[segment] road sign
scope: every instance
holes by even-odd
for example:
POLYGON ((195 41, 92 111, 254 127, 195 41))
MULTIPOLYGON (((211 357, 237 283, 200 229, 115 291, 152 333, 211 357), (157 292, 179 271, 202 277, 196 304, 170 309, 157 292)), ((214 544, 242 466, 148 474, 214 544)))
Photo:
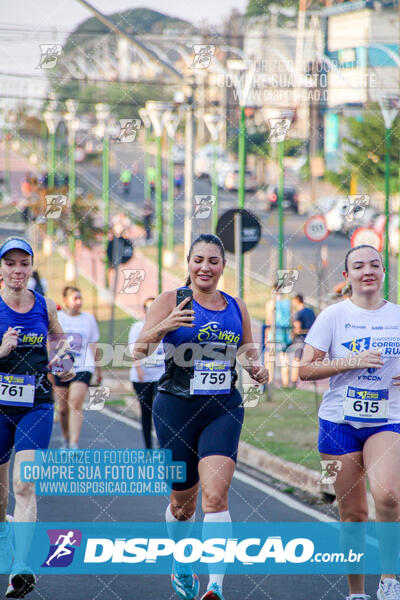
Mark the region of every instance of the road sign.
POLYGON ((373 229, 362 227, 355 230, 351 238, 351 247, 353 248, 360 245, 367 244, 373 246, 379 252, 381 252, 383 247, 383 238, 381 234, 373 229))
POLYGON ((217 224, 216 233, 221 239, 226 250, 233 253, 235 252, 235 214, 241 213, 242 229, 242 254, 254 248, 259 242, 261 235, 261 226, 258 219, 251 213, 245 209, 231 209, 222 214, 219 219, 217 224))
POLYGON ((305 223, 304 228, 304 232, 307 237, 310 241, 316 242, 320 242, 324 240, 329 236, 329 232, 325 218, 323 215, 314 215, 308 219, 305 223))
POLYGON ((129 261, 133 254, 133 245, 131 241, 125 238, 121 237, 115 237, 108 242, 107 251, 107 257, 108 257, 110 266, 114 268, 129 261))

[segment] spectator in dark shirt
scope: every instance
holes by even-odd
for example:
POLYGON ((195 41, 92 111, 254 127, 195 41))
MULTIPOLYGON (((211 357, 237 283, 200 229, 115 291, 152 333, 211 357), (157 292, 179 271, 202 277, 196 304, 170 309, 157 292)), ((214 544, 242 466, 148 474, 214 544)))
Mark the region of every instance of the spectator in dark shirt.
POLYGON ((297 311, 293 315, 293 333, 294 341, 304 341, 306 335, 314 322, 316 318, 314 311, 310 308, 305 307, 304 303, 304 299, 302 294, 297 294, 292 301, 294 310, 297 311))
POLYGON ((292 304, 295 311, 292 318, 293 328, 293 340, 291 346, 287 351, 294 353, 291 372, 291 382, 294 386, 298 380, 299 364, 302 356, 305 338, 316 318, 314 311, 310 308, 305 307, 303 295, 298 293, 292 300, 292 304))

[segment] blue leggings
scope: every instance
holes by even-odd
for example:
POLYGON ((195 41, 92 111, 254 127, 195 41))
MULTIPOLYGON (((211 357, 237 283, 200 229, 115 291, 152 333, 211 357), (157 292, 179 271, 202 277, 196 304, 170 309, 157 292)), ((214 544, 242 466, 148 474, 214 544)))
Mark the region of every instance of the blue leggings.
POLYGON ((53 425, 53 404, 45 403, 34 406, 26 411, 16 414, 9 415, 0 411, 0 465, 9 461, 13 447, 15 447, 15 452, 26 450, 48 449, 53 425))
POLYGON ((184 461, 186 465, 186 481, 173 483, 172 488, 178 491, 186 490, 192 487, 199 481, 198 466, 199 461, 206 456, 215 455, 227 456, 236 462, 239 441, 244 415, 244 410, 240 393, 235 389, 230 395, 217 397, 201 396, 193 396, 189 399, 183 398, 163 392, 158 392, 153 405, 153 419, 158 440, 161 448, 172 450, 172 461, 184 461))

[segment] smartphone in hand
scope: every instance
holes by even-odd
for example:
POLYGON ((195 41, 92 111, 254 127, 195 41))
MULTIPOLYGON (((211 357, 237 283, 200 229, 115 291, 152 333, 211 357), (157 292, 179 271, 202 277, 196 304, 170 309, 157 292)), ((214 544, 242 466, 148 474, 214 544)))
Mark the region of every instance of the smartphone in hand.
POLYGON ((193 293, 192 289, 188 288, 179 288, 181 289, 177 289, 177 303, 176 301, 177 306, 186 298, 190 297, 192 299, 183 307, 184 309, 185 310, 193 310, 193 293))

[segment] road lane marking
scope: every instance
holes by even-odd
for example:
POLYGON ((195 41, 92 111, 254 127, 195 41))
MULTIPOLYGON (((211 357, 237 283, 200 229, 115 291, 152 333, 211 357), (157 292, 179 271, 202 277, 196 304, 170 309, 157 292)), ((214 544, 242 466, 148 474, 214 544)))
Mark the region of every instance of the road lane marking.
MULTIPOLYGON (((336 520, 310 507, 304 505, 299 501, 287 495, 243 472, 235 471, 234 478, 235 478, 243 483, 247 484, 270 496, 291 508, 314 518, 319 521, 326 522, 334 522, 336 520)), ((132 419, 106 408, 104 408, 101 413, 111 418, 121 422, 137 430, 141 431, 141 426, 139 423, 132 419)))

